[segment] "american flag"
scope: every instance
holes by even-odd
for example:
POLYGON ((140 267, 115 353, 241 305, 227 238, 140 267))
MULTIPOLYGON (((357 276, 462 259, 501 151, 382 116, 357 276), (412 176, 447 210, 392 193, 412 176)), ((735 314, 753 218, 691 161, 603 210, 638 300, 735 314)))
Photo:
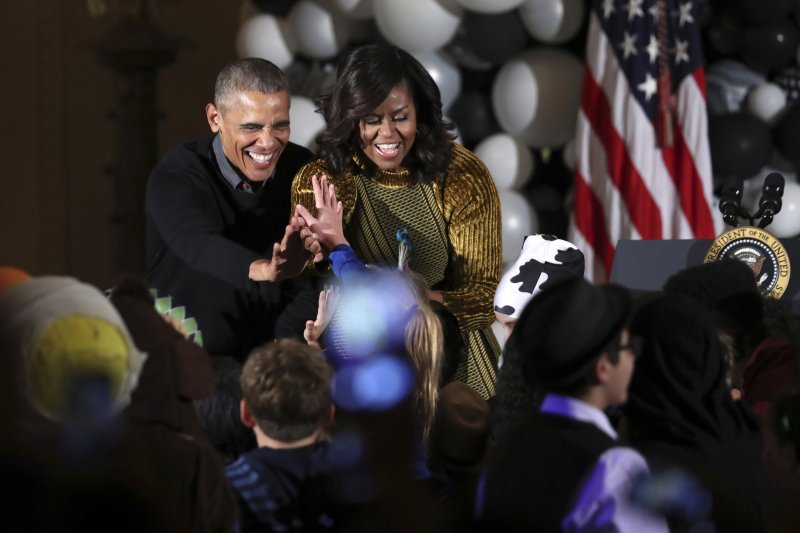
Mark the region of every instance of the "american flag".
POLYGON ((716 234, 715 219, 712 215, 712 175, 707 128, 705 75, 697 15, 698 0, 594 0, 590 14, 585 71, 575 140, 576 158, 570 238, 585 254, 588 279, 605 282, 610 273, 617 241, 621 239, 674 239, 713 238, 716 234))

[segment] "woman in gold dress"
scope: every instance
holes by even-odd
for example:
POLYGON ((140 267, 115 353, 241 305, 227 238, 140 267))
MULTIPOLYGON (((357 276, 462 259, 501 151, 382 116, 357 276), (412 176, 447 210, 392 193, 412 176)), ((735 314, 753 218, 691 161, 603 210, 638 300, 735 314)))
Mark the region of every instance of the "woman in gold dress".
POLYGON ((442 305, 457 318, 467 355, 454 377, 469 384, 486 399, 494 394, 495 372, 499 348, 490 326, 494 320, 493 295, 499 281, 502 257, 500 205, 497 192, 487 167, 473 153, 454 142, 453 126, 443 118, 439 88, 423 66, 407 52, 392 45, 367 45, 354 49, 342 58, 334 86, 317 101, 326 121, 326 129, 317 138, 318 159, 304 166, 295 177, 292 194, 294 204, 314 206, 312 176, 327 176, 343 206, 344 232, 355 253, 367 264, 398 264, 397 230, 406 228, 415 248, 408 266, 423 276, 429 287, 428 298, 442 305))

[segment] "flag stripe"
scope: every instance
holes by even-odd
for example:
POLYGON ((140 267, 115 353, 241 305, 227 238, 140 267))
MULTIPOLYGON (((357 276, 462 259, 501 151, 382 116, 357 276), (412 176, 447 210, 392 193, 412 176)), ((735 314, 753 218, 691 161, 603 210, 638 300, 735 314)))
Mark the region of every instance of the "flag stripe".
POLYGON ((681 126, 677 131, 674 157, 676 162, 667 161, 669 151, 665 151, 665 163, 670 169, 671 175, 675 177, 676 187, 680 191, 681 209, 689 220, 694 238, 713 238, 716 234, 709 201, 713 194, 712 190, 713 178, 711 167, 705 100, 705 82, 702 68, 697 68, 691 77, 687 77, 678 90, 678 100, 677 119, 681 126))
POLYGON ((614 247, 607 233, 604 208, 592 189, 588 187, 585 180, 581 175, 577 174, 573 196, 575 207, 576 223, 585 239, 590 243, 596 243, 593 247, 597 252, 597 257, 606 272, 610 272, 612 262, 614 254, 614 247))
POLYGON ((608 176, 622 195, 632 222, 640 234, 647 239, 660 239, 662 234, 661 222, 658 207, 644 184, 641 176, 629 156, 626 146, 611 121, 611 108, 602 89, 591 76, 585 76, 583 94, 584 109, 592 128, 597 134, 605 154, 608 176))
MULTIPOLYGON (((671 208, 678 203, 678 192, 674 186, 672 177, 654 148, 657 142, 656 133, 639 101, 629 88, 626 76, 620 72, 611 44, 600 30, 597 24, 593 33, 597 43, 596 50, 603 51, 602 69, 592 63, 588 65, 595 79, 602 80, 603 90, 610 100, 614 102, 613 109, 614 128, 625 136, 625 145, 640 177, 644 182, 657 205, 651 212, 653 217, 661 217, 661 233, 648 236, 636 235, 631 231, 624 231, 617 235, 613 235, 615 243, 619 238, 632 239, 644 238, 659 239, 663 236, 686 238, 692 236, 691 228, 682 213, 671 208)), ((598 157, 603 157, 602 149, 599 145, 590 147, 591 153, 598 157)), ((604 178, 597 174, 592 174, 595 180, 604 178)), ((612 211, 624 216, 621 211, 612 211)), ((608 222, 613 224, 613 216, 608 222)), ((611 206, 607 206, 607 210, 611 210, 611 206)))
POLYGON ((575 141, 577 157, 574 180, 570 238, 584 245, 588 278, 601 281, 610 274, 615 246, 619 239, 712 238, 717 222, 711 214, 712 182, 705 104, 705 81, 699 31, 690 3, 673 0, 595 0, 590 14, 584 83, 575 141), (658 143, 655 125, 659 101, 672 103, 667 116, 671 122, 673 144, 665 146, 658 143), (658 33, 658 12, 669 18, 661 24, 661 42, 658 33), (658 79, 671 79, 671 87, 658 86, 658 79), (669 77, 663 77, 660 68, 670 68, 669 77), (658 92, 665 89, 672 91, 665 97, 658 92))
POLYGON ((709 206, 707 202, 701 201, 705 196, 700 177, 695 167, 692 154, 685 142, 682 131, 678 127, 675 131, 675 147, 663 150, 662 157, 679 192, 680 206, 683 213, 690 222, 693 235, 699 238, 712 238, 715 234, 709 206))
MULTIPOLYGON (((595 49, 600 59, 595 63, 588 64, 592 77, 585 77, 585 83, 593 83, 594 79, 602 80, 603 91, 611 102, 612 118, 615 130, 624 134, 626 149, 642 181, 646 184, 650 199, 657 203, 643 202, 634 196, 624 211, 617 211, 616 206, 606 205, 607 220, 615 227, 610 230, 612 242, 622 239, 637 239, 642 237, 634 228, 624 223, 615 224, 616 219, 628 217, 627 210, 640 209, 640 215, 660 219, 660 231, 649 234, 643 238, 662 239, 663 228, 673 228, 677 223, 683 235, 691 234, 688 222, 679 215, 673 216, 674 209, 668 207, 678 203, 677 192, 663 162, 652 149, 642 149, 643 146, 655 146, 656 136, 649 119, 628 87, 625 76, 621 75, 611 45, 599 29, 599 25, 595 25, 591 35, 597 43, 595 49)), ((584 169, 584 175, 594 177, 592 186, 596 188, 608 185, 602 173, 588 172, 584 169)), ((593 158, 604 158, 602 144, 591 145, 584 143, 576 146, 587 146, 593 158)))

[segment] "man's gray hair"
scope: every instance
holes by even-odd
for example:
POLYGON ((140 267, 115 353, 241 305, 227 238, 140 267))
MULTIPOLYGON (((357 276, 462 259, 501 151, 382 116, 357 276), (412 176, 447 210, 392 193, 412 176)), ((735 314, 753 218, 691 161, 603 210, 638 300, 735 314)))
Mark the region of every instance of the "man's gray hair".
POLYGON ((217 76, 214 93, 214 103, 216 107, 222 109, 231 103, 233 96, 243 91, 251 91, 272 94, 289 90, 288 80, 282 70, 270 61, 260 58, 244 58, 233 62, 224 67, 217 76))

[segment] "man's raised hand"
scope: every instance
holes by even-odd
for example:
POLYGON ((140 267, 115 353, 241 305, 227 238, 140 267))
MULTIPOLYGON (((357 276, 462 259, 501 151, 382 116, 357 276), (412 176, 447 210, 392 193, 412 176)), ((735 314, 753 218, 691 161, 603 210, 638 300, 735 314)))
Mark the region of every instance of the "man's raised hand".
POLYGON ((299 221, 293 216, 291 223, 286 226, 282 241, 273 245, 272 259, 259 259, 250 264, 249 277, 255 281, 266 281, 277 282, 297 276, 301 273, 308 259, 308 253, 304 245, 299 221))

